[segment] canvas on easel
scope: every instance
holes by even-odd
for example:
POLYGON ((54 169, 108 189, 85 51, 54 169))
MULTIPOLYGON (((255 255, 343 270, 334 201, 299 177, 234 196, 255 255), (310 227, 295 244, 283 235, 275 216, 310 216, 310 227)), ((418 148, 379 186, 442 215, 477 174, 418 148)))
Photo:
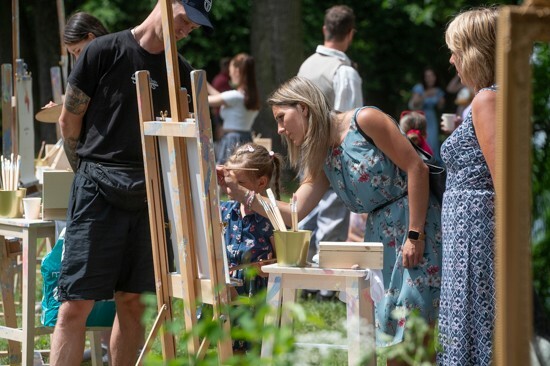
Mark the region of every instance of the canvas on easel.
MULTIPOLYGON (((230 323, 227 308, 229 301, 227 265, 224 261, 225 249, 223 241, 210 116, 206 87, 206 75, 204 71, 193 71, 191 75, 193 95, 194 119, 189 116, 186 91, 181 89, 174 33, 172 22, 172 8, 169 0, 161 0, 161 9, 169 88, 171 121, 155 121, 148 72, 140 71, 136 73, 136 82, 142 138, 142 143, 156 284, 159 316, 151 333, 153 337, 158 324, 165 320, 173 320, 172 298, 182 299, 184 303, 184 320, 186 331, 191 332, 197 322, 195 308, 201 302, 212 304, 215 318, 227 336, 218 341, 217 347, 220 363, 232 355, 231 340, 229 336, 230 323), (168 246, 171 240, 173 244, 177 272, 171 272, 168 257, 168 246), (172 240, 167 239, 165 227, 166 213, 172 233, 172 240)), ((187 345, 187 350, 190 357, 202 358, 209 346, 207 339, 200 342, 198 336, 190 336, 187 345)), ((161 335, 162 354, 165 359, 173 359, 176 355, 175 336, 164 331, 161 335)), ((144 352, 149 346, 147 341, 144 352)))

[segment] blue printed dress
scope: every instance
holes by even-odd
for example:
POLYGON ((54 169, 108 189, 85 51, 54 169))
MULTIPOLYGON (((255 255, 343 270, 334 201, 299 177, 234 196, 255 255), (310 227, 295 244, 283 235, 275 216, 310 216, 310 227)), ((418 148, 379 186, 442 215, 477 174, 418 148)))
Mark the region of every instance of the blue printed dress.
POLYGON ((384 246, 383 272, 385 297, 375 305, 375 321, 377 346, 390 346, 402 341, 406 322, 403 310, 417 310, 429 323, 434 324, 438 316, 441 276, 441 243, 440 206, 431 194, 425 225, 426 240, 423 262, 414 269, 405 269, 402 264, 402 245, 405 243, 409 225, 407 186, 407 174, 399 169, 386 155, 367 139, 362 131, 358 129, 356 120, 358 108, 350 122, 350 128, 341 145, 334 148, 328 154, 324 171, 332 187, 350 210, 357 213, 369 213, 366 225, 365 242, 382 242, 384 246))
MULTIPOLYGON (((471 109, 466 119, 447 139, 442 146, 441 152, 448 171, 442 211, 443 233, 443 261, 441 303, 439 326, 440 343, 444 351, 438 355, 438 365, 491 365, 492 347, 492 335, 494 327, 495 306, 494 259, 494 237, 495 233, 494 210, 494 188, 490 173, 475 133, 471 109)), ((488 90, 496 90, 494 86, 488 90)))
MULTIPOLYGON (((274 257, 273 248, 270 240, 273 235, 273 227, 268 219, 254 212, 243 217, 240 208, 240 203, 236 201, 220 202, 222 221, 225 226, 225 243, 227 251, 229 266, 232 267, 238 265, 255 262, 267 259, 274 257)), ((240 295, 251 296, 257 293, 258 291, 267 287, 267 278, 263 278, 259 276, 252 278, 245 278, 245 271, 243 269, 230 272, 231 277, 243 280, 244 285, 236 288, 240 295)))

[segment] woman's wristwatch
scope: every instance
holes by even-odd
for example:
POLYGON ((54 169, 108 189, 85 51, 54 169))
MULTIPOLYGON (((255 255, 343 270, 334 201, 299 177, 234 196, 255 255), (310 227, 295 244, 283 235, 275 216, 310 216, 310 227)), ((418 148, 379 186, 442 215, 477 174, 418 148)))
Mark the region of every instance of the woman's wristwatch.
POLYGON ((409 230, 408 233, 407 238, 413 240, 425 240, 426 235, 422 232, 423 233, 413 230, 409 230))

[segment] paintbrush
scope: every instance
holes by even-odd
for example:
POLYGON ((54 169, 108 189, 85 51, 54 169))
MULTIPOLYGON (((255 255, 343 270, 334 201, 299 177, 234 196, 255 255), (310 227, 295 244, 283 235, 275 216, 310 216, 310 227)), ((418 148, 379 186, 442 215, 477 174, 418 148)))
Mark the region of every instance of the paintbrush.
POLYGON ((297 199, 296 194, 293 194, 293 195, 290 202, 291 213, 291 217, 292 231, 297 231, 298 229, 298 224, 297 205, 297 199))
POLYGON ((234 167, 223 167, 223 169, 228 170, 237 170, 246 171, 256 171, 260 170, 258 168, 254 168, 234 167))
POLYGON ((278 207, 276 199, 271 189, 269 187, 266 191, 268 196, 271 203, 271 207, 279 224, 280 227, 284 228, 284 230, 282 228, 281 231, 288 231, 286 229, 286 224, 285 226, 284 220, 278 207))
MULTIPOLYGON (((267 215, 274 228, 279 231, 283 231, 280 227, 272 210, 270 206, 264 199, 260 194, 256 194, 256 198, 259 203, 260 203, 267 215)), ((285 230, 286 232, 286 227, 285 230)))

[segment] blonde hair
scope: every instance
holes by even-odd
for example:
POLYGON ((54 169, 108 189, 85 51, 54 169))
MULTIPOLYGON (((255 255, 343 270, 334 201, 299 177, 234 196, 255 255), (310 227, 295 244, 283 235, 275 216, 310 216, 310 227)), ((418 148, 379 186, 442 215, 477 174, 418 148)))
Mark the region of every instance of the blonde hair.
POLYGON ((496 67, 495 63, 496 33, 498 11, 498 7, 488 7, 486 8, 477 8, 463 12, 456 16, 448 25, 445 34, 445 38, 447 45, 450 50, 457 58, 456 62, 460 64, 462 75, 461 75, 463 83, 472 87, 477 90, 494 84, 495 80, 495 71, 496 67))
POLYGON ((307 106, 308 112, 307 131, 305 132, 304 141, 301 146, 296 146, 288 139, 286 135, 282 136, 284 142, 287 146, 290 164, 293 168, 298 169, 302 176, 314 178, 322 171, 322 168, 333 139, 334 129, 332 121, 335 117, 325 96, 312 82, 305 78, 296 76, 281 84, 269 97, 267 101, 269 106, 290 106, 294 107, 299 104, 307 106))
POLYGON ((265 176, 269 179, 270 183, 269 186, 274 188, 277 199, 280 199, 281 188, 280 181, 281 171, 284 165, 284 161, 281 155, 272 151, 268 151, 265 147, 254 143, 246 143, 236 147, 232 155, 227 160, 225 165, 230 166, 236 166, 244 168, 253 168, 258 170, 246 172, 250 178, 255 179, 265 176))

